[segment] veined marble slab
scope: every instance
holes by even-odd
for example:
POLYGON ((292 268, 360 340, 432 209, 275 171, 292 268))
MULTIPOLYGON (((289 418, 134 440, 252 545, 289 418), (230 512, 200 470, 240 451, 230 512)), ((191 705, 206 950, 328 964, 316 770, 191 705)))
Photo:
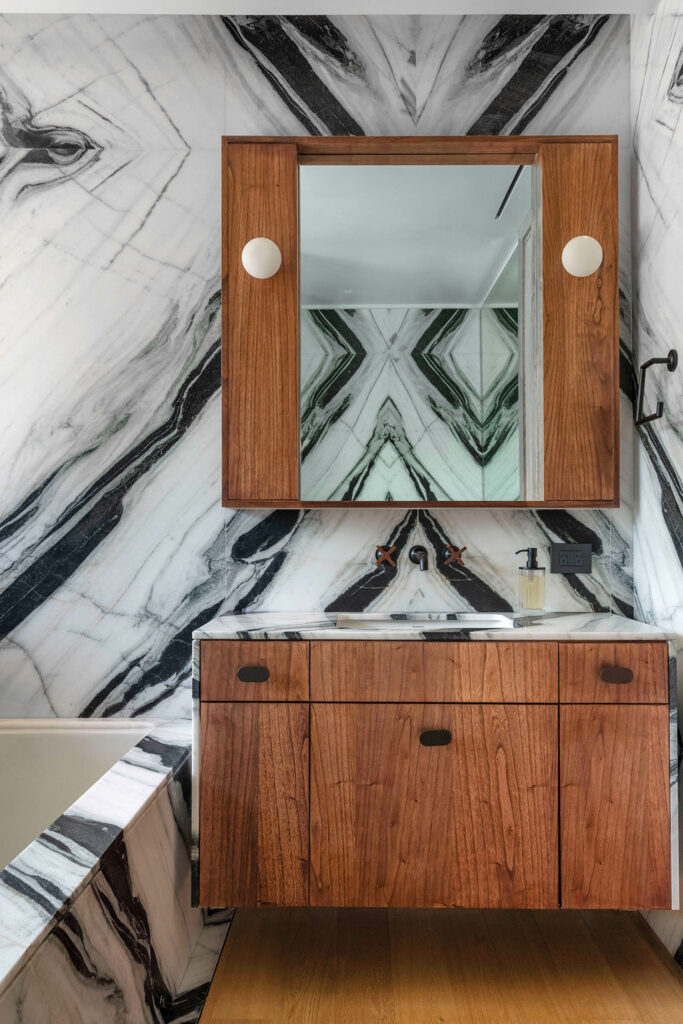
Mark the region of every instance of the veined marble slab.
MULTIPOLYGON (((663 357, 673 346, 681 357, 680 325, 683 314, 683 294, 680 284, 683 253, 683 0, 661 0, 653 15, 631 18, 631 119, 633 130, 633 290, 634 304, 633 327, 634 361, 636 366, 653 357, 663 357)), ((671 374, 662 366, 655 366, 648 372, 645 413, 653 411, 660 400, 663 404, 663 418, 642 425, 636 432, 635 466, 639 485, 634 526, 634 575, 637 614, 668 629, 676 636, 678 651, 683 650, 683 372, 680 362, 677 371, 671 374)), ((683 967, 683 915, 651 910, 644 916, 679 963, 683 967)), ((680 756, 680 749, 672 743, 672 766, 680 756)))

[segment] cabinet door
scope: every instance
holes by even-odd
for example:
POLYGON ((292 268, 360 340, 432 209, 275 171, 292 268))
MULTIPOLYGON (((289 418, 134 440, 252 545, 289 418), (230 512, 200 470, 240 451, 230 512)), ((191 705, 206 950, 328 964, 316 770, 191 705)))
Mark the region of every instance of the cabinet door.
POLYGON ((308 901, 308 751, 309 711, 307 703, 202 703, 200 745, 200 903, 205 906, 306 905, 308 901))
POLYGON ((311 819, 311 904, 323 906, 389 906, 556 907, 558 902, 557 853, 557 708, 546 705, 312 704, 311 819), (426 746, 422 741, 447 737, 421 736, 431 730, 451 733, 446 745, 426 746))
POLYGON ((561 890, 563 906, 578 908, 663 908, 670 907, 670 841, 669 822, 668 707, 646 705, 576 705, 562 707, 560 714, 560 744, 561 890))

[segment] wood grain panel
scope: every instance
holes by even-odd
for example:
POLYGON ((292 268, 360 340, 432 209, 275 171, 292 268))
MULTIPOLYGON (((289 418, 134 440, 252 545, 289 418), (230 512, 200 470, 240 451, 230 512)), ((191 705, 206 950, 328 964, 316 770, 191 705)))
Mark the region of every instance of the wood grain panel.
MULTIPOLYGON (((352 157, 371 154, 408 156, 429 154, 456 157, 460 155, 477 155, 483 158, 501 153, 536 155, 543 144, 549 141, 549 137, 525 135, 509 136, 492 135, 442 136, 310 136, 228 136, 224 140, 231 143, 255 143, 261 145, 279 145, 285 142, 295 145, 300 156, 345 155, 352 157)), ((617 142, 618 135, 597 135, 563 136, 550 136, 553 145, 571 145, 599 142, 617 142)))
POLYGON ((304 641, 257 641, 207 640, 200 643, 200 700, 205 701, 257 701, 272 700, 307 701, 309 694, 309 672, 308 643, 304 641), (246 666, 265 667, 269 673, 268 679, 262 682, 241 681, 238 677, 238 671, 246 666))
POLYGON ((542 175, 544 406, 544 428, 545 500, 610 500, 618 496, 619 479, 618 450, 619 389, 617 142, 563 144, 543 141, 539 150, 542 175), (576 278, 565 272, 560 259, 565 244, 576 235, 593 235, 603 247, 604 262, 597 272, 585 278, 576 278))
POLYGON ((560 709, 560 760, 561 890, 563 907, 610 909, 666 908, 670 906, 670 847, 669 818, 668 709, 663 706, 612 705, 570 705, 560 709))
POLYGON ((668 648, 666 643, 610 643, 606 642, 586 643, 573 642, 560 644, 560 702, 615 703, 668 703, 668 648), (608 684, 601 679, 600 672, 605 667, 618 667, 632 669, 633 681, 625 684, 608 684))
POLYGON ((296 146, 290 143, 264 145, 223 142, 223 199, 224 221, 223 252, 223 457, 224 500, 298 499, 299 431, 298 416, 298 175, 296 146), (268 280, 253 279, 241 266, 241 251, 246 242, 257 236, 270 237, 282 250, 282 265, 278 273, 268 280))
POLYGON ((201 706, 200 831, 200 903, 205 906, 306 905, 308 901, 308 837, 309 705, 284 703, 208 703, 201 706))
POLYGON ((311 904, 322 906, 410 906, 551 907, 557 905, 557 708, 547 706, 403 704, 312 704, 311 817, 311 904), (448 746, 426 747, 419 743, 420 732, 427 729, 449 729, 453 740, 448 746))
POLYGON ((314 701, 411 701, 552 703, 557 700, 558 655, 556 642, 424 642, 418 641, 369 640, 365 641, 311 641, 311 696, 314 701))

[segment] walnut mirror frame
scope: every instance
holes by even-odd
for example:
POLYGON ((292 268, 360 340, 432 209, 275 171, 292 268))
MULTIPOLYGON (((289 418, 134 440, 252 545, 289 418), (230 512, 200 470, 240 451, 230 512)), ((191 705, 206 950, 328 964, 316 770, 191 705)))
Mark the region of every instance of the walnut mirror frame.
POLYGON ((614 507, 619 505, 619 396, 617 136, 487 137, 235 137, 223 138, 223 504, 228 507, 478 507, 614 507), (531 385, 525 402, 542 393, 543 417, 525 417, 524 474, 537 456, 539 484, 519 500, 311 500, 301 497, 301 469, 299 168, 306 165, 531 165, 539 170, 541 229, 538 265, 541 278, 542 372, 536 392, 531 385), (603 251, 599 269, 580 278, 562 266, 566 243, 579 236, 591 236, 603 251), (253 239, 280 257, 255 276, 244 268, 243 249, 253 239))

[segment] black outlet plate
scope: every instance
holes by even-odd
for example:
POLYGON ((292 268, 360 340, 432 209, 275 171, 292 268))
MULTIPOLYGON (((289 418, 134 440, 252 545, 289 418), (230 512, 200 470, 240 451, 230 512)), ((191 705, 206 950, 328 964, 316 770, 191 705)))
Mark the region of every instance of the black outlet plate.
POLYGON ((588 544, 575 544, 551 543, 550 548, 551 564, 550 569, 551 573, 571 574, 580 573, 591 573, 592 565, 592 546, 588 544))

